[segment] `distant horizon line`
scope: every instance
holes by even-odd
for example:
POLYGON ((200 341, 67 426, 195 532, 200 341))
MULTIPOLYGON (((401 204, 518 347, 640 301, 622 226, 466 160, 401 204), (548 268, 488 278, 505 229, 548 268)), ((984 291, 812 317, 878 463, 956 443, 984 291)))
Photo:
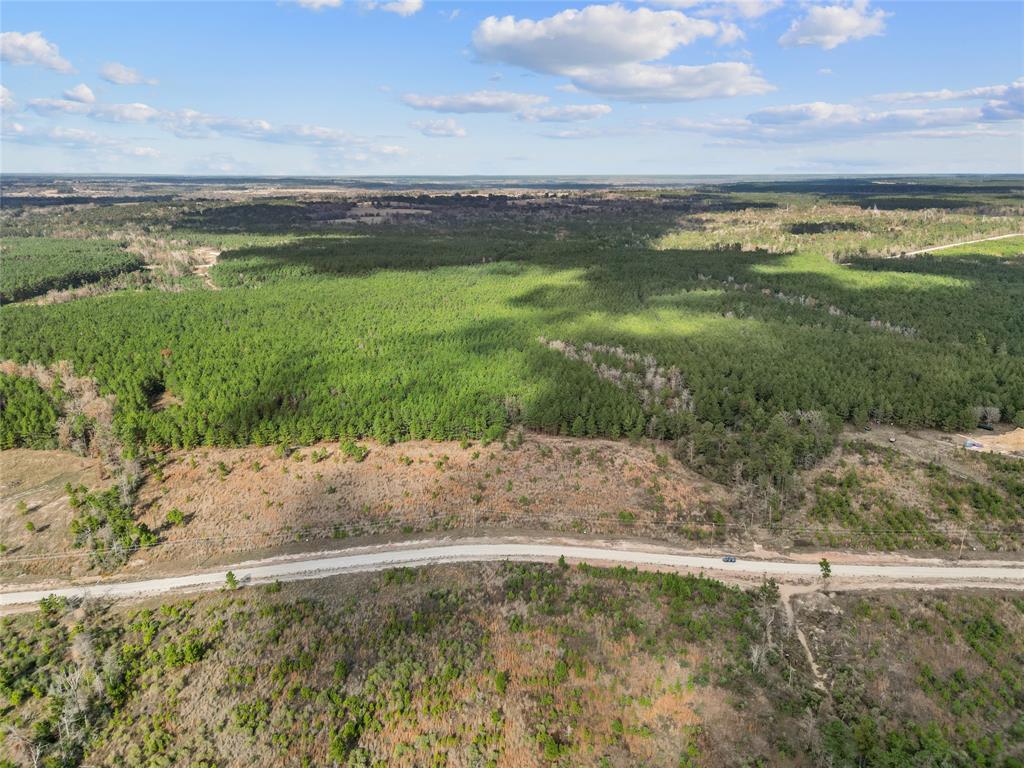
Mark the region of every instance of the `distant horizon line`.
POLYGON ((656 174, 634 173, 600 173, 584 174, 562 173, 492 173, 470 174, 314 174, 146 173, 70 172, 34 171, 0 172, 0 179, 29 177, 74 178, 205 179, 308 179, 331 180, 366 179, 528 179, 724 179, 779 178, 938 178, 983 177, 1024 178, 1024 171, 987 172, 983 171, 960 172, 788 172, 736 173, 678 173, 656 174))

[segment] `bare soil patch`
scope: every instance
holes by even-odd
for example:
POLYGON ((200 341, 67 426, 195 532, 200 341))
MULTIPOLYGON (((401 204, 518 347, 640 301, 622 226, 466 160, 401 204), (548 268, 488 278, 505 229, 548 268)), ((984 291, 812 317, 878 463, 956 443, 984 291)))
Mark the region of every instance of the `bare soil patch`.
POLYGON ((934 462, 943 466, 952 474, 963 479, 984 482, 988 477, 980 468, 965 460, 961 452, 965 439, 980 439, 980 436, 993 434, 982 430, 973 430, 961 436, 929 429, 905 430, 900 428, 879 426, 866 431, 849 428, 844 435, 850 439, 866 441, 882 447, 890 447, 909 457, 925 463, 934 462))
POLYGON ((363 462, 350 458, 336 444, 324 443, 298 450, 284 458, 273 448, 209 449, 169 454, 140 491, 141 520, 157 530, 171 509, 180 509, 186 524, 165 532, 166 539, 221 540, 226 544, 237 537, 249 548, 300 536, 344 538, 375 533, 429 531, 486 526, 508 526, 602 534, 661 535, 690 520, 701 519, 707 508, 726 499, 726 491, 682 467, 663 450, 621 442, 530 436, 519 447, 416 441, 388 446, 366 443, 370 453, 363 462))
POLYGON ((70 549, 72 542, 67 526, 72 514, 64 488, 67 482, 74 486, 83 484, 91 488, 101 485, 102 468, 99 459, 80 457, 67 452, 15 449, 0 452, 0 542, 6 549, 0 556, 0 577, 7 571, 5 560, 46 555, 70 549))
POLYGON ((965 446, 969 450, 978 450, 1006 455, 1013 455, 1024 457, 1024 428, 1018 428, 1007 432, 985 433, 979 430, 982 434, 973 435, 964 439, 965 446))
MULTIPOLYGON (((160 535, 162 545, 138 554, 126 569, 132 574, 165 564, 186 567, 229 552, 273 550, 297 542, 479 528, 509 528, 680 540, 690 525, 703 525, 713 511, 728 505, 730 492, 692 472, 670 457, 666 446, 529 435, 519 445, 410 442, 387 446, 363 442, 370 451, 364 461, 355 461, 335 443, 320 443, 283 456, 276 448, 201 449, 168 453, 148 471, 136 505, 138 519, 160 535), (167 522, 171 510, 181 511, 184 522, 173 526, 167 522)), ((67 477, 52 486, 59 499, 48 529, 36 532, 32 553, 55 555, 42 561, 7 558, 0 561, 0 574, 23 577, 72 577, 88 572, 87 552, 72 549, 67 531, 72 515, 62 490, 67 477)), ((55 469, 78 461, 72 456, 55 452, 47 456, 55 469)), ((12 464, 8 476, 20 478, 21 470, 12 464)))

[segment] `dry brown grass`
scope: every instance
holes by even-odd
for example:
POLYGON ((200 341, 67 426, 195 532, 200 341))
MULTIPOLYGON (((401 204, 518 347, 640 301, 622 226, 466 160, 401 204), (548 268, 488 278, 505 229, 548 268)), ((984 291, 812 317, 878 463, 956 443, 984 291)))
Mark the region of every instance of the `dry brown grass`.
MULTIPOLYGON (((669 458, 667 446, 529 435, 517 448, 417 441, 388 446, 369 443, 370 455, 360 463, 345 455, 336 444, 325 443, 299 449, 284 459, 273 448, 209 449, 168 453, 150 468, 135 505, 140 521, 160 532, 164 544, 137 557, 129 567, 138 573, 150 566, 195 564, 220 553, 269 549, 301 539, 331 539, 477 528, 510 528, 586 534, 647 536, 670 540, 680 538, 680 526, 703 519, 706 511, 728 503, 730 494, 669 458), (185 516, 184 526, 166 527, 167 512, 178 508, 185 516), (314 453, 326 454, 314 464, 314 453)), ((55 554, 54 562, 0 563, 5 574, 68 576, 83 573, 88 565, 81 549, 70 551, 67 530, 73 510, 54 499, 52 527, 36 534, 34 552, 55 554)), ((21 463, 32 464, 29 451, 8 451, 11 476, 19 475, 21 463)), ((57 471, 64 459, 56 451, 45 458, 57 471)))

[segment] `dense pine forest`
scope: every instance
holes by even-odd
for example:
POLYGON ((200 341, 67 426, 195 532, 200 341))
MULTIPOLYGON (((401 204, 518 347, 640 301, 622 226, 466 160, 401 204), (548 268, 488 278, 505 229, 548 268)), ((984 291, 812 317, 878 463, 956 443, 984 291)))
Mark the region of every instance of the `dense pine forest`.
MULTIPOLYGON (((751 188, 688 191, 506 195, 378 195, 363 203, 286 199, 262 203, 187 200, 73 208, 57 219, 46 209, 6 209, 4 234, 18 236, 2 251, 5 291, 0 358, 48 365, 65 360, 116 398, 116 429, 125 445, 138 447, 304 443, 347 436, 382 440, 497 438, 512 426, 577 436, 650 436, 676 441, 679 455, 711 476, 777 482, 830 451, 840 425, 875 422, 958 430, 984 422, 1024 423, 1024 237, 899 258, 916 248, 1022 231, 1024 219, 1004 186, 947 186, 886 185, 887 202, 840 184, 833 189, 751 188), (50 286, 79 283, 86 273, 137 267, 140 255, 165 266, 199 247, 222 251, 205 275, 41 306, 9 302, 50 286)), ((38 442, 57 399, 5 381, 4 445, 38 442)), ((187 257, 178 275, 196 267, 187 257)))
POLYGON ((0 252, 3 267, 0 271, 0 301, 5 303, 31 298, 52 289, 66 288, 142 268, 142 261, 138 255, 129 253, 117 243, 111 241, 58 238, 5 237, 0 252))

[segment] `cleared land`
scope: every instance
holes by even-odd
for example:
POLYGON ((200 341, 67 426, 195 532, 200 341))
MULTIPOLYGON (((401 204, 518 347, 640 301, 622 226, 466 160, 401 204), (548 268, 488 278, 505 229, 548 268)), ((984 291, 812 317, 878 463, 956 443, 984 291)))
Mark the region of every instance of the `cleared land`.
POLYGON ((794 598, 787 614, 771 584, 744 591, 709 579, 625 570, 541 565, 486 564, 408 569, 230 590, 183 600, 152 601, 127 610, 93 601, 77 606, 51 600, 44 613, 7 618, 0 625, 4 693, 11 703, 0 715, 12 729, 0 751, 16 760, 36 746, 44 755, 72 749, 85 764, 161 762, 231 766, 325 764, 456 765, 733 766, 744 763, 804 766, 1013 764, 1024 748, 1019 706, 1024 606, 1018 593, 980 592, 810 594, 794 598), (82 713, 87 724, 68 739, 56 736, 61 716, 82 713))

